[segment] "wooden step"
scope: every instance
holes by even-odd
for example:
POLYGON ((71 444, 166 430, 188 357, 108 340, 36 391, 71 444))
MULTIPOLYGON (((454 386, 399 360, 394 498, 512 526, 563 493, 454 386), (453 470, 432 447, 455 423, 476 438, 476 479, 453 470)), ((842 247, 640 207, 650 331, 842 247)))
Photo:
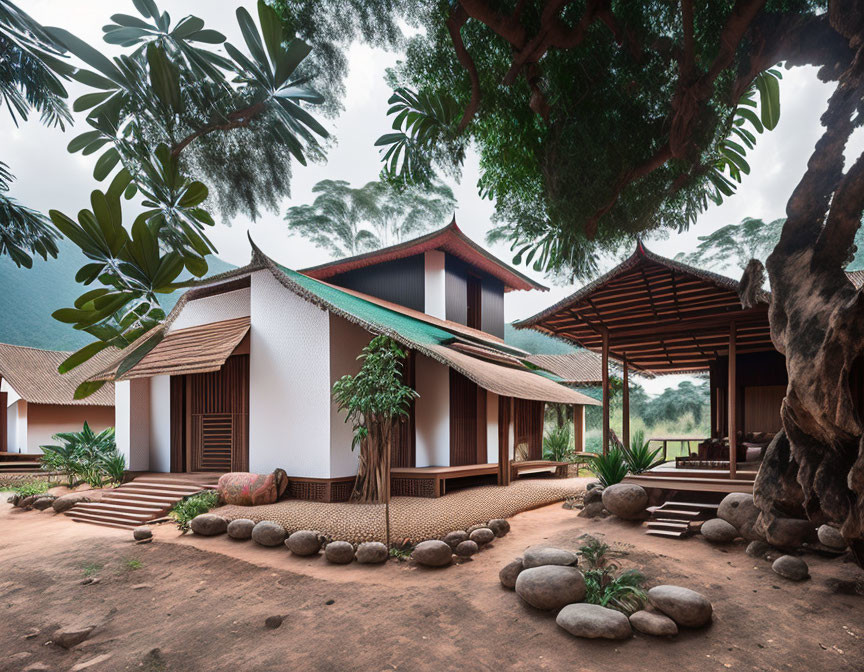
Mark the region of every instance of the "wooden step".
POLYGON ((71 511, 66 513, 70 518, 78 522, 89 522, 99 524, 110 524, 116 527, 123 527, 129 529, 137 527, 144 523, 141 521, 128 520, 116 517, 111 514, 103 514, 79 512, 72 514, 71 511))
POLYGON ((73 522, 84 523, 109 527, 126 530, 130 530, 139 526, 136 524, 130 525, 126 523, 113 522, 108 520, 98 520, 84 519, 75 517, 71 517, 73 522))
POLYGON ((683 538, 687 535, 680 531, 671 531, 656 529, 649 529, 645 531, 647 535, 658 536, 669 538, 683 538))
POLYGON ((708 510, 715 511, 719 508, 719 504, 714 503, 694 502, 680 502, 676 500, 671 500, 666 502, 658 508, 662 510, 664 507, 685 508, 693 508, 703 510, 708 510))
POLYGON ((202 488, 216 486, 216 481, 189 479, 161 478, 161 477, 142 476, 135 479, 129 483, 143 484, 144 483, 155 483, 163 485, 184 486, 202 488))
POLYGON ((647 526, 648 530, 659 530, 672 531, 686 533, 690 531, 689 525, 686 523, 673 522, 675 523, 654 521, 648 521, 647 526))
POLYGON ((166 488, 161 486, 144 484, 140 486, 122 486, 112 492, 127 494, 136 494, 167 497, 178 500, 192 495, 201 492, 202 488, 166 488))
POLYGON ((85 507, 79 507, 75 506, 74 512, 71 508, 67 515, 73 516, 86 515, 93 515, 110 518, 119 522, 128 522, 137 524, 141 524, 152 519, 161 512, 131 511, 126 511, 114 509, 85 507))
POLYGON ((80 506, 87 510, 95 510, 118 511, 118 512, 127 511, 137 513, 157 513, 163 510, 163 507, 132 505, 125 505, 119 502, 103 501, 95 502, 79 502, 80 506))
POLYGON ((697 519, 701 514, 699 511, 684 509, 673 509, 671 508, 667 509, 658 509, 657 512, 661 512, 664 517, 678 518, 683 519, 697 519))
POLYGON ((144 496, 142 495, 117 493, 109 496, 105 496, 99 501, 135 506, 140 506, 158 508, 169 508, 179 501, 175 498, 169 497, 144 496))

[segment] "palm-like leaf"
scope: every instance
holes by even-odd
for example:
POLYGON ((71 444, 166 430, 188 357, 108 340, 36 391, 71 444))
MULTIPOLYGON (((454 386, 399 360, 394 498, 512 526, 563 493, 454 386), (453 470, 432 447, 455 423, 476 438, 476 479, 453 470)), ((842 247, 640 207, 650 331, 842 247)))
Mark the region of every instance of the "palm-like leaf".
POLYGON ((606 455, 599 454, 592 457, 588 467, 591 472, 596 476, 604 488, 621 482, 627 474, 627 466, 622 451, 616 447, 609 450, 606 455))

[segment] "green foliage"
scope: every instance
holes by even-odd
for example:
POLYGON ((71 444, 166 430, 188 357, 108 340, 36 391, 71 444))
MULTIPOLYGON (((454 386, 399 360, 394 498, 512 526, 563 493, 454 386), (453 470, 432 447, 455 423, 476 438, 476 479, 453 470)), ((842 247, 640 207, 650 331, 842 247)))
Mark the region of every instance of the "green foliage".
POLYGON ((643 588, 646 577, 636 570, 627 570, 615 576, 619 566, 609 560, 610 550, 608 545, 593 538, 579 549, 587 568, 583 572, 587 589, 585 602, 617 610, 629 615, 643 608, 647 595, 643 588))
POLYGON ((616 447, 608 450, 606 455, 599 453, 592 458, 588 466, 589 470, 597 477, 603 487, 607 487, 621 482, 627 474, 627 465, 625 461, 623 451, 616 447))
POLYGON ((394 185, 387 182, 375 181, 354 189, 346 181, 329 179, 318 182, 311 190, 317 195, 313 203, 290 207, 285 217, 289 230, 307 238, 317 246, 326 249, 336 258, 350 256, 400 242, 444 223, 444 218, 455 209, 455 199, 449 187, 436 182, 424 187, 394 185))
POLYGON ((566 423, 565 425, 548 430, 545 435, 543 441, 543 459, 562 462, 570 460, 574 451, 573 438, 569 427, 566 423))
POLYGON ((129 558, 124 563, 124 569, 128 571, 134 571, 143 568, 143 562, 135 558, 129 558))
POLYGON ((404 548, 394 547, 390 547, 389 552, 389 556, 396 559, 401 562, 404 562, 410 559, 411 554, 413 551, 413 547, 404 548))
POLYGON ((207 512, 218 505, 219 501, 219 495, 217 491, 213 490, 205 490, 188 497, 175 504, 171 510, 169 515, 175 520, 179 528, 185 533, 190 529, 191 521, 197 516, 207 512))
POLYGON ((45 480, 36 480, 15 485, 10 488, 10 490, 24 497, 41 494, 47 491, 53 485, 45 480))
MULTIPOLYGON (((172 24, 168 12, 160 12, 152 0, 132 0, 143 19, 118 13, 104 29, 106 42, 127 49, 123 55, 111 59, 62 28, 45 29, 50 36, 89 68, 77 68, 68 75, 92 90, 76 99, 73 109, 86 112, 89 129, 69 142, 68 151, 85 155, 101 152, 93 171, 98 182, 114 176, 108 189, 91 193, 91 210, 81 210, 77 221, 53 209, 50 214, 55 227, 80 248, 90 261, 76 275, 78 283, 102 285, 81 295, 73 307, 56 311, 54 317, 98 339, 63 362, 61 373, 76 367, 106 347, 124 348, 165 318, 157 296, 175 290, 175 281, 184 269, 197 278, 208 272, 207 257, 215 250, 205 231, 215 223, 210 209, 216 201, 229 216, 241 210, 255 218, 262 203, 272 206, 289 191, 289 156, 304 166, 308 158, 324 157, 318 138, 327 138, 328 133, 305 107, 324 101, 297 70, 311 49, 305 42, 285 33, 277 12, 259 0, 257 25, 244 7, 235 12, 248 55, 192 15, 172 24), (122 222, 121 197, 128 200, 138 196, 144 209, 127 232, 122 222), (214 195, 205 184, 208 180, 218 185, 214 195), (215 50, 222 44, 230 59, 215 50)), ((121 363, 121 374, 159 341, 151 339, 121 363)), ((98 389, 98 384, 86 384, 75 393, 79 399, 98 389)))
POLYGON ((61 442, 59 445, 43 445, 42 468, 48 471, 58 471, 66 474, 70 488, 77 481, 83 481, 97 488, 102 487, 106 482, 121 483, 125 473, 125 458, 116 448, 114 427, 110 427, 96 435, 85 420, 82 432, 56 433, 52 438, 61 442))
POLYGON ((630 448, 623 451, 624 460, 627 466, 627 471, 632 474, 638 474, 646 472, 663 463, 663 457, 658 459, 658 455, 662 452, 662 446, 652 450, 650 444, 644 440, 644 430, 637 430, 632 434, 630 448))
POLYGON ((82 570, 85 577, 90 577, 94 575, 100 571, 103 567, 103 565, 99 563, 88 563, 83 566, 82 570))
POLYGON ((687 414, 692 414, 694 420, 698 425, 710 404, 710 391, 707 383, 695 384, 689 381, 683 381, 675 388, 667 388, 658 396, 652 399, 639 411, 647 424, 652 425, 664 421, 673 422, 687 414))

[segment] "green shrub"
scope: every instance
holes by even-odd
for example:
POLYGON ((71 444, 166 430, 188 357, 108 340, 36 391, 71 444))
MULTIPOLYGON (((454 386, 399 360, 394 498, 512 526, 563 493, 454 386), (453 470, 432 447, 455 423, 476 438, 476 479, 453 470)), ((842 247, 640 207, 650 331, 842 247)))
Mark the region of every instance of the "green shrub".
POLYGON ((636 570, 627 570, 616 576, 618 566, 609 560, 610 550, 608 545, 595 539, 592 539, 579 549, 586 569, 582 571, 587 588, 585 602, 617 610, 629 616, 631 614, 643 608, 647 596, 643 588, 646 578, 636 570))
POLYGON ((547 432, 543 440, 543 459, 561 462, 570 461, 574 450, 571 433, 567 425, 554 428, 547 432))
POLYGON ((639 430, 634 433, 630 448, 624 450, 624 459, 627 465, 628 471, 633 474, 638 474, 651 470, 665 461, 661 458, 657 460, 657 456, 662 452, 662 447, 658 447, 652 451, 648 442, 644 441, 644 432, 639 430))
POLYGON ((30 481, 12 487, 11 490, 23 497, 27 497, 40 494, 45 492, 53 485, 47 481, 41 480, 30 481))
POLYGON ((205 490, 188 497, 179 502, 171 509, 170 516, 177 522, 178 526, 184 533, 189 530, 192 519, 199 515, 207 512, 218 505, 219 501, 219 495, 217 491, 213 490, 205 490))
POLYGON ((58 445, 49 445, 43 446, 42 468, 48 471, 56 471, 66 474, 70 488, 77 482, 85 482, 95 488, 102 488, 107 482, 121 483, 125 473, 125 457, 116 449, 115 432, 113 427, 96 434, 85 421, 82 431, 55 434, 52 438, 62 443, 58 445))
POLYGON ((622 450, 613 447, 606 455, 598 454, 591 459, 588 468, 598 479, 604 488, 621 482, 627 474, 627 467, 622 450))

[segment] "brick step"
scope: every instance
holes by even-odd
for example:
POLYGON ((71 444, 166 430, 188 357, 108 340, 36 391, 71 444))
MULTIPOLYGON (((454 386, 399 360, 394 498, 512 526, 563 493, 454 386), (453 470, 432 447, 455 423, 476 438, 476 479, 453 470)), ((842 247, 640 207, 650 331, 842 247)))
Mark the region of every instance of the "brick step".
POLYGON ((136 513, 155 514, 165 509, 164 507, 150 506, 143 506, 136 504, 130 505, 119 502, 107 501, 97 501, 95 502, 81 502, 75 505, 88 510, 101 510, 116 511, 120 512, 125 511, 136 513))
POLYGON ((113 491, 114 493, 133 494, 148 495, 176 499, 181 499, 201 491, 201 488, 166 488, 161 486, 144 484, 140 486, 132 485, 119 487, 113 491))
POLYGON ((65 513, 73 520, 77 522, 84 522, 88 523, 99 524, 128 529, 132 529, 141 525, 142 521, 133 521, 120 519, 110 514, 82 513, 84 512, 72 513, 71 510, 65 513))
POLYGON ((19 461, 10 461, 0 462, 0 470, 4 470, 12 468, 41 468, 41 462, 37 461, 26 461, 23 460, 19 461))
POLYGON ((115 494, 103 497, 100 501, 126 505, 129 506, 140 506, 154 508, 169 508, 179 501, 176 497, 161 497, 119 493, 115 494))
POLYGON ((211 487, 215 487, 217 479, 204 478, 200 479, 192 478, 183 479, 177 478, 170 478, 154 476, 140 476, 131 481, 138 484, 145 483, 155 483, 167 485, 178 485, 204 488, 211 487))
POLYGON ((113 520, 132 523, 137 525, 148 522, 158 515, 160 515, 160 512, 133 512, 118 510, 83 507, 80 508, 76 506, 66 514, 73 516, 89 515, 109 518, 113 520))

